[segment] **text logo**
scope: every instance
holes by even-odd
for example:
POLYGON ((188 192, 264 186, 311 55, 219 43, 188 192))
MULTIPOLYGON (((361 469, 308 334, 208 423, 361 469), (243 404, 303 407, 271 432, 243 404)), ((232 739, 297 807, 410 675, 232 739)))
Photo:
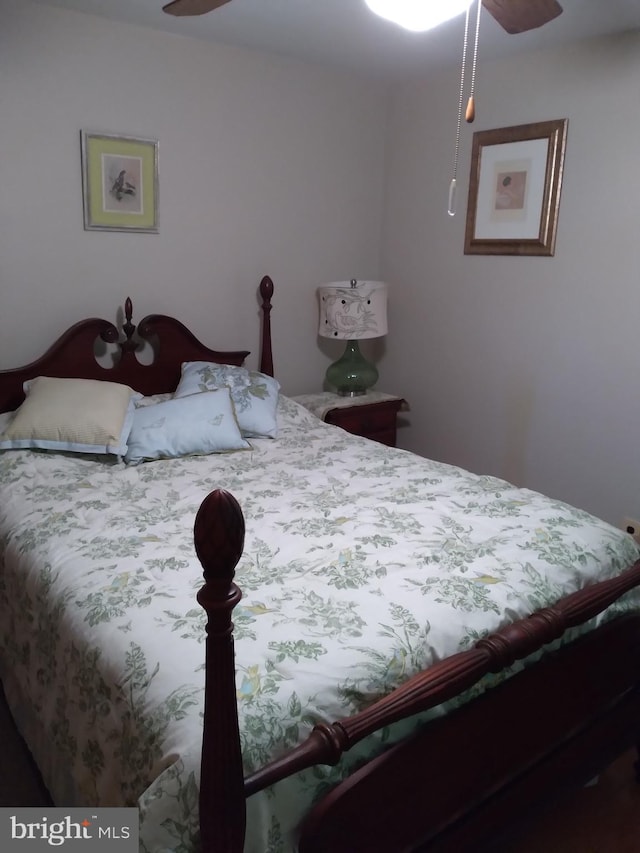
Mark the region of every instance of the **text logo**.
POLYGON ((0 850, 14 852, 43 851, 55 848, 83 853, 87 851, 111 851, 115 853, 137 853, 139 828, 138 810, 134 808, 101 808, 85 809, 37 808, 0 808, 0 850))

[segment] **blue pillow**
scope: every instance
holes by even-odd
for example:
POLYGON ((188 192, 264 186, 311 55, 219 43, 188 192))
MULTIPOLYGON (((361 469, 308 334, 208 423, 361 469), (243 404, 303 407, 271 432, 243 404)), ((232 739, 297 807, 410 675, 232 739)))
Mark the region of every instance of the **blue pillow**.
POLYGON ((173 398, 180 398, 206 391, 225 387, 230 390, 240 430, 244 437, 262 437, 275 438, 277 434, 277 419, 276 415, 280 385, 274 378, 256 371, 250 371, 246 368, 207 362, 184 362, 182 366, 180 381, 173 398))
POLYGON ((200 455, 246 449, 251 446, 241 436, 228 389, 197 394, 181 399, 172 399, 149 406, 135 409, 125 460, 129 465, 162 458, 174 458, 186 455, 200 455))

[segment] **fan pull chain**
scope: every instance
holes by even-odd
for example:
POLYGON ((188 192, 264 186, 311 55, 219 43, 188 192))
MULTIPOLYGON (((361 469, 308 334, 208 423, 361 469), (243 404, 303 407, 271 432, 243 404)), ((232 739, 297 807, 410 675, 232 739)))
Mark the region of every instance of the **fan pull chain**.
POLYGON ((451 217, 455 216, 456 210, 457 180, 457 170, 459 155, 460 139, 464 88, 464 84, 468 38, 470 7, 466 10, 461 69, 459 97, 455 149, 453 173, 449 190, 448 213, 451 217))
POLYGON ((477 11, 475 39, 471 74, 470 93, 465 116, 467 122, 472 123, 475 118, 475 84, 479 36, 480 21, 482 5, 481 0, 478 0, 477 11))

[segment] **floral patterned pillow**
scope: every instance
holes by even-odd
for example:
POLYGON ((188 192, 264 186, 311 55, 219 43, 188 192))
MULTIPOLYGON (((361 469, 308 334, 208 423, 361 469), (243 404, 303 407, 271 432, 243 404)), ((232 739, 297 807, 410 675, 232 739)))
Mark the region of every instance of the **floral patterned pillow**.
POLYGON ((280 386, 274 378, 256 371, 250 371, 246 368, 209 362, 186 362, 182 364, 180 381, 174 395, 174 399, 202 392, 226 387, 230 391, 241 433, 245 437, 260 437, 275 438, 277 434, 277 419, 276 415, 280 386))

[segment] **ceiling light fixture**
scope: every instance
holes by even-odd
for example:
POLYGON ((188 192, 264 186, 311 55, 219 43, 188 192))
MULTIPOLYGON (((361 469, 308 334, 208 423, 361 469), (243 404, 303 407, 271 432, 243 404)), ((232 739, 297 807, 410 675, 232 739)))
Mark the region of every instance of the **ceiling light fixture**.
POLYGON ((366 5, 376 14, 414 32, 423 32, 431 29, 455 17, 463 12, 469 7, 472 0, 365 0, 366 5))
MULTIPOLYGON (((455 217, 457 196, 457 170, 458 166, 466 68, 470 11, 474 0, 364 0, 369 9, 376 14, 413 32, 424 32, 465 12, 463 47, 453 171, 449 189, 448 214, 455 217)), ((474 47, 471 68, 471 79, 470 92, 464 117, 468 123, 473 123, 475 116, 475 84, 480 20, 482 0, 477 0, 477 11, 474 47)))

